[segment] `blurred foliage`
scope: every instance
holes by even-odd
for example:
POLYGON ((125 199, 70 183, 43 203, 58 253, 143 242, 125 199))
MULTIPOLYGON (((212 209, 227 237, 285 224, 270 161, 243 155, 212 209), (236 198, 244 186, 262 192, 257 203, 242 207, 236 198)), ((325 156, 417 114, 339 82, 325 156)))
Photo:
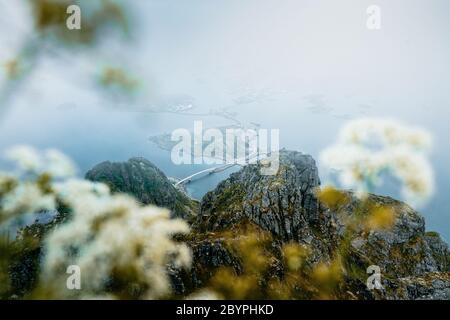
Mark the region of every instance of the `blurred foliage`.
POLYGON ((393 225, 395 221, 395 214, 391 208, 385 206, 383 207, 375 207, 370 210, 370 214, 366 222, 367 230, 386 230, 390 229, 393 225))
POLYGON ((338 278, 338 271, 335 265, 322 264, 316 268, 312 268, 311 264, 307 261, 311 251, 308 246, 295 243, 283 243, 273 238, 271 234, 252 224, 245 224, 231 232, 225 232, 219 236, 224 239, 226 248, 239 261, 239 267, 222 267, 218 269, 209 281, 206 287, 208 292, 214 292, 217 298, 227 299, 307 299, 329 296, 323 293, 333 289, 329 280, 338 278))
MULTIPOLYGON (((4 228, 0 235, 0 299, 20 298, 29 294, 36 286, 40 270, 40 260, 43 253, 44 239, 47 234, 56 226, 66 221, 71 216, 71 210, 63 203, 58 201, 57 206, 57 210, 58 214, 48 223, 42 223, 38 222, 39 215, 47 213, 44 211, 36 211, 35 222, 18 230, 17 234, 12 234, 8 228, 13 222, 18 221, 22 218, 22 211, 26 213, 29 207, 27 205, 15 207, 14 211, 10 213, 3 211, 4 207, 0 205, 0 226, 4 228)), ((19 188, 20 182, 11 176, 0 179, 0 204, 4 204, 4 200, 12 193, 19 188)), ((32 180, 42 193, 42 195, 53 193, 50 183, 52 178, 46 173, 36 175, 32 175, 32 180)))
POLYGON ((392 177, 398 182, 401 195, 405 201, 414 206, 424 205, 433 195, 435 188, 434 170, 428 158, 433 139, 431 134, 426 130, 418 127, 407 125, 395 120, 382 118, 360 118, 348 122, 340 129, 336 142, 322 151, 320 156, 322 165, 334 171, 342 187, 362 192, 374 192, 381 186, 388 177, 392 177))
POLYGON ((318 190, 317 194, 319 201, 327 207, 332 210, 336 210, 345 205, 350 201, 349 195, 345 193, 340 191, 333 187, 329 186, 325 186, 325 187, 319 190, 318 190))
POLYGON ((13 59, 4 63, 4 66, 6 70, 6 74, 9 79, 13 80, 18 78, 21 72, 21 68, 20 63, 18 59, 13 59))
POLYGON ((99 82, 102 87, 108 90, 112 93, 127 94, 132 94, 138 89, 139 81, 131 76, 126 70, 115 67, 109 66, 102 69, 99 79, 99 82))
MULTIPOLYGON (((41 57, 50 55, 58 59, 67 59, 65 55, 61 54, 63 49, 77 50, 98 49, 101 42, 112 38, 116 35, 121 35, 123 40, 129 38, 130 32, 130 24, 129 13, 125 1, 109 0, 28 0, 31 16, 33 23, 32 33, 25 36, 22 47, 17 50, 16 56, 6 61, 1 62, 7 81, 0 86, 0 112, 7 109, 9 101, 32 72, 38 67, 41 57), (68 30, 66 22, 70 16, 67 12, 68 6, 76 4, 81 8, 81 29, 68 30)), ((137 86, 137 81, 131 78, 123 71, 119 71, 113 68, 106 68, 102 77, 104 84, 110 87, 112 84, 123 89, 120 93, 128 93, 137 86)), ((95 76, 96 70, 81 70, 91 76, 95 76)), ((14 33, 14 29, 9 32, 14 33)))
POLYGON ((12 253, 11 246, 11 242, 9 232, 0 236, 0 299, 5 299, 9 297, 10 290, 11 284, 10 278, 8 272, 11 260, 12 253))
POLYGON ((105 26, 109 26, 116 27, 124 32, 128 32, 128 21, 123 7, 118 1, 104 0, 80 0, 76 1, 66 0, 32 0, 34 18, 36 30, 42 35, 53 36, 64 43, 92 44, 100 36, 102 31, 105 26), (68 7, 74 4, 79 5, 82 9, 82 28, 79 30, 69 30, 66 26, 66 22, 68 15, 66 11, 68 7), (84 9, 85 7, 92 8, 87 15, 84 9))
POLYGON ((51 149, 40 152, 29 146, 16 146, 6 152, 7 157, 16 164, 11 173, 0 172, 0 236, 4 230, 8 231, 21 220, 26 226, 16 235, 0 237, 0 299, 28 298, 37 299, 97 298, 134 299, 157 299, 171 294, 170 281, 167 271, 167 265, 186 269, 191 263, 190 250, 186 245, 173 239, 175 235, 188 233, 190 227, 182 219, 170 219, 170 211, 152 205, 144 206, 132 197, 124 194, 112 194, 106 185, 76 178, 74 165, 68 157, 56 150, 51 149), (83 283, 83 290, 71 290, 67 286, 67 268, 72 265, 78 266, 84 272, 80 279, 83 283), (26 217, 37 218, 31 225, 26 217), (42 214, 49 222, 39 221, 42 214))

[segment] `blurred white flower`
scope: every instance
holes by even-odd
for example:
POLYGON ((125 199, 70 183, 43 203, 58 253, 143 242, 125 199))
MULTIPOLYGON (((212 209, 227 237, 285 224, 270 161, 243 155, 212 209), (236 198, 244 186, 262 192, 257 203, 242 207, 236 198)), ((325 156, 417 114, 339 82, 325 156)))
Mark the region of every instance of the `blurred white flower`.
POLYGON ((117 274, 133 274, 133 280, 145 284, 146 288, 145 298, 152 299, 160 297, 170 292, 170 284, 167 274, 167 264, 172 263, 179 267, 188 267, 191 262, 191 254, 187 246, 172 240, 174 234, 185 233, 189 231, 187 224, 181 220, 171 220, 168 210, 150 206, 142 207, 131 197, 124 195, 112 195, 108 197, 99 197, 95 194, 86 194, 82 197, 77 190, 74 197, 68 197, 70 206, 74 211, 73 219, 68 223, 59 227, 47 238, 46 243, 47 252, 43 267, 45 279, 49 281, 69 264, 79 265, 83 273, 83 294, 94 294, 103 290, 107 281, 117 274))
POLYGON ((432 196, 434 192, 434 173, 430 163, 423 154, 411 152, 407 148, 401 147, 391 151, 389 155, 389 161, 394 169, 392 173, 402 182, 402 193, 405 199, 409 199, 413 204, 422 203, 432 196))
POLYGON ((382 183, 383 173, 391 174, 400 181, 402 195, 410 204, 419 205, 431 197, 434 191, 434 177, 433 170, 426 156, 432 145, 432 136, 423 129, 406 126, 393 120, 365 118, 350 122, 342 128, 336 143, 323 151, 320 156, 321 165, 338 171, 339 182, 346 188, 354 188, 360 195, 372 191, 382 183))
POLYGON ((41 210, 55 210, 55 197, 50 194, 44 194, 36 184, 30 182, 26 182, 20 184, 4 196, 0 198, 0 208, 2 215, 8 217, 16 214, 31 213, 41 210))
POLYGON ((430 148, 432 143, 432 137, 428 132, 420 128, 406 126, 401 123, 391 119, 369 118, 363 118, 348 122, 341 130, 339 137, 339 142, 343 144, 367 145, 380 144, 383 146, 388 146, 405 145, 411 148, 419 149, 421 150, 430 148))
POLYGON ((212 290, 208 289, 203 289, 201 290, 196 292, 190 295, 185 299, 187 300, 219 300, 223 299, 217 293, 212 290))
POLYGON ((42 162, 41 155, 33 148, 29 146, 16 146, 7 150, 6 154, 6 158, 16 163, 20 170, 27 171, 40 171, 42 167, 42 162))
POLYGON ((6 186, 4 185, 6 184, 10 181, 14 181, 15 179, 16 178, 12 175, 8 173, 0 171, 0 192, 3 192, 3 190, 6 186))
POLYGON ((32 172, 37 174, 44 173, 50 174, 52 177, 57 178, 72 177, 75 173, 75 167, 70 159, 60 152, 54 149, 50 149, 43 152, 39 152, 31 146, 16 146, 6 150, 6 158, 17 164, 19 170, 27 173, 32 172))
POLYGON ((151 299, 158 298, 170 293, 170 281, 167 274, 168 266, 189 267, 191 263, 191 251, 185 244, 173 240, 173 235, 188 233, 190 229, 184 220, 170 218, 169 211, 155 206, 143 206, 130 196, 121 194, 112 195, 107 185, 73 178, 74 170, 71 160, 57 150, 39 152, 30 147, 21 146, 10 149, 7 154, 9 159, 13 160, 19 168, 17 176, 0 172, 0 224, 8 218, 42 210, 55 210, 57 202, 62 202, 70 208, 70 220, 56 227, 45 239, 45 256, 43 261, 41 281, 56 293, 58 298, 71 297, 74 292, 66 290, 66 270, 68 265, 77 265, 81 268, 83 285, 79 298, 102 296, 114 297, 114 292, 109 292, 106 287, 108 282, 115 279, 122 283, 132 282, 140 286, 138 297, 151 299), (53 178, 60 178, 57 182, 53 178))
POLYGON ((55 190, 61 198, 61 199, 69 203, 72 198, 83 197, 87 195, 98 196, 98 197, 105 196, 109 196, 110 192, 109 188, 106 184, 94 182, 72 178, 71 178, 61 182, 54 182, 53 186, 55 190))
POLYGON ((70 177, 75 175, 75 167, 72 162, 67 156, 55 149, 51 149, 46 151, 44 155, 45 167, 45 171, 54 177, 60 178, 61 177, 70 177))

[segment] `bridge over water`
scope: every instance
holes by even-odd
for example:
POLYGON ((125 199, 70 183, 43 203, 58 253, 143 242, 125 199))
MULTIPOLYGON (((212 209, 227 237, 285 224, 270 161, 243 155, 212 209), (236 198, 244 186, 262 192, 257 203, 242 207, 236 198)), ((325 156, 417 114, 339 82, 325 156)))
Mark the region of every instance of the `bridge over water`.
MULTIPOLYGON (((205 177, 212 174, 222 172, 230 168, 238 165, 241 166, 245 166, 241 163, 245 163, 243 158, 233 161, 235 162, 230 164, 226 164, 219 166, 202 170, 182 179, 176 183, 175 182, 175 186, 178 186, 183 184, 187 184, 193 181, 194 178, 199 177, 198 179, 205 177)), ((252 163, 252 159, 253 161, 259 155, 257 153, 253 153, 253 154, 244 158, 249 161, 248 162, 248 163, 252 163)))

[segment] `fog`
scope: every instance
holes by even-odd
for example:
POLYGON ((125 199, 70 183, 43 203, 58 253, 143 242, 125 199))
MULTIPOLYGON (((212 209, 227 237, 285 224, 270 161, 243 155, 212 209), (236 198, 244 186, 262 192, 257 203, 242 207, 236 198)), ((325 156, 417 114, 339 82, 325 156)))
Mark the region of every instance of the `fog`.
MULTIPOLYGON (((180 103, 185 99, 193 104, 195 112, 202 113, 226 107, 236 113, 239 121, 260 123, 262 128, 280 130, 281 146, 311 154, 317 159, 321 150, 334 142, 339 129, 346 121, 363 116, 388 117, 426 128, 434 135, 434 148, 431 159, 436 174, 437 192, 421 213, 426 217, 427 229, 440 231, 446 239, 450 239, 450 207, 446 194, 450 184, 450 148, 448 123, 450 106, 449 84, 450 80, 450 3, 445 0, 339 0, 232 0, 208 1, 155 0, 151 1, 130 1, 132 21, 131 38, 126 43, 107 38, 97 45, 98 50, 86 52, 65 50, 57 55, 47 54, 40 59, 36 68, 6 105, 0 106, 0 150, 20 142, 40 147, 57 147, 73 157, 80 167, 80 175, 95 164, 104 160, 125 160, 132 156, 145 156, 169 175, 181 178, 204 167, 172 165, 169 152, 160 151, 147 140, 149 136, 171 131, 176 128, 193 128, 194 120, 203 120, 206 126, 225 125, 228 121, 219 117, 203 117, 145 112, 145 107, 173 99, 180 103), (141 95, 134 101, 117 106, 114 101, 101 97, 89 77, 100 68, 99 62, 120 64, 137 75, 144 85, 141 95), (381 30, 370 30, 366 26, 366 8, 373 3, 381 7, 381 30)), ((0 25, 0 61, 10 58, 22 37, 31 31, 29 16, 20 1, 0 1, 0 25)), ((191 186, 196 198, 215 185, 224 175, 191 186)))

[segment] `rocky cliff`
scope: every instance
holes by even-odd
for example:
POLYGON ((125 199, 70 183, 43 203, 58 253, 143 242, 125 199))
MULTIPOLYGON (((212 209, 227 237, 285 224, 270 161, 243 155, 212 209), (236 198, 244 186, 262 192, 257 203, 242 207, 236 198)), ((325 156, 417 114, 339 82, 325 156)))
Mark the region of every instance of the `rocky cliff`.
POLYGON ((192 217, 196 215, 198 205, 197 202, 189 198, 182 192, 173 186, 165 174, 149 161, 143 158, 131 158, 127 162, 115 163, 107 161, 99 164, 86 173, 86 179, 93 181, 102 182, 108 185, 112 192, 120 192, 130 194, 134 196, 144 204, 153 204, 171 209, 174 216, 184 218, 188 220, 192 217))
MULTIPOLYGON (((350 192, 340 191, 338 199, 325 204, 318 195, 320 184, 317 167, 312 157, 296 152, 283 150, 280 154, 280 169, 277 175, 271 176, 260 175, 260 164, 248 165, 219 184, 216 189, 206 194, 203 198, 196 216, 192 218, 192 234, 184 240, 191 246, 194 258, 193 267, 189 272, 171 269, 174 288, 181 295, 186 295, 206 286, 222 288, 223 297, 244 298, 316 298, 322 289, 328 293, 327 297, 347 299, 450 299, 450 257, 447 245, 436 232, 425 232, 425 223, 423 217, 406 204, 387 197, 371 195, 363 201, 350 192), (367 229, 362 222, 369 219, 369 210, 388 207, 394 218, 391 228, 376 230, 367 229), (307 248, 308 254, 304 255, 304 268, 295 273, 288 269, 286 262, 286 250, 293 247, 307 248), (382 288, 370 290, 366 284, 368 266, 380 267, 382 288), (251 265, 231 244, 246 241, 253 236, 251 265), (272 295, 267 292, 285 292, 285 288, 272 290, 275 284, 281 287, 289 282, 289 295, 272 295), (316 285, 314 281, 326 277, 333 286, 316 285), (329 271, 336 265, 339 280, 334 283, 329 271), (259 265, 264 265, 261 271, 255 272, 259 265), (239 288, 234 294, 230 293, 232 288, 239 288), (296 279, 294 283, 290 284, 292 278, 296 279)), ((150 163, 142 159, 132 159, 126 164, 113 164, 106 162, 97 166, 86 175, 88 179, 108 183, 113 190, 131 193, 146 203, 153 203, 171 208, 177 216, 190 216, 195 209, 185 197, 172 187, 163 174, 150 163)))

